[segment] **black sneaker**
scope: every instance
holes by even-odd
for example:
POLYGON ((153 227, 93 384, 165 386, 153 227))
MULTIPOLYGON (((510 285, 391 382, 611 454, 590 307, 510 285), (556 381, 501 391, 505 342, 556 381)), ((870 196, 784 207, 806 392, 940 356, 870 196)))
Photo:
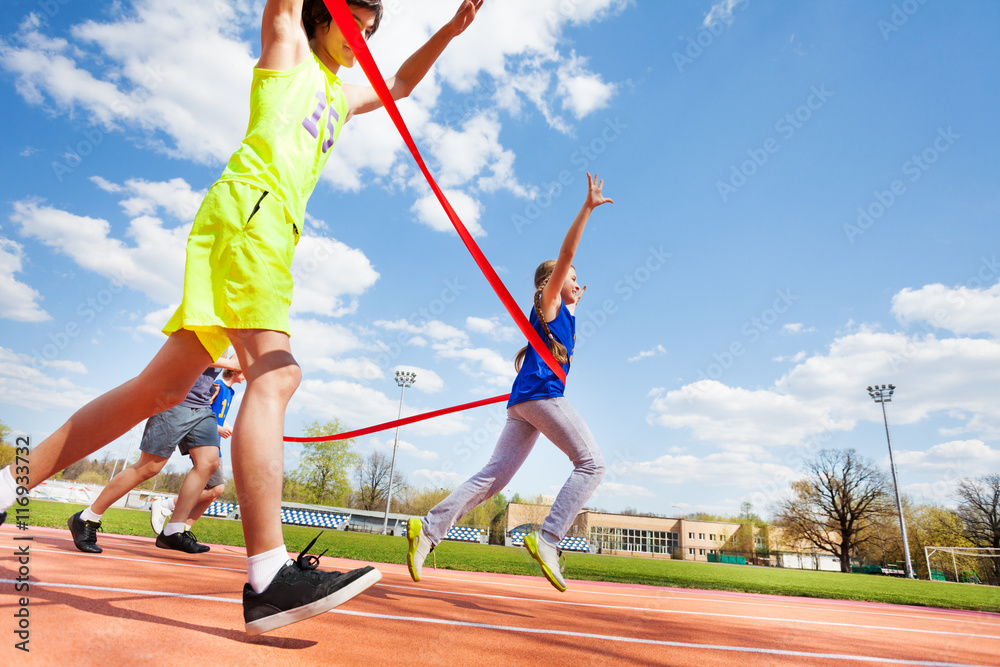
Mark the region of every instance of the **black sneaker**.
POLYGON ((344 573, 317 570, 320 557, 304 553, 316 542, 315 537, 294 562, 287 563, 277 574, 268 587, 260 594, 255 593, 249 583, 244 586, 243 601, 246 632, 250 635, 257 635, 299 621, 312 617, 341 605, 367 589, 381 579, 381 571, 369 566, 344 573))
POLYGON ((97 532, 101 526, 101 522, 84 521, 81 517, 82 512, 78 512, 68 519, 67 524, 72 536, 76 548, 82 552, 93 553, 102 553, 103 550, 97 544, 97 532))
POLYGON ((176 550, 194 554, 200 553, 204 553, 210 550, 209 546, 198 542, 194 534, 188 530, 170 535, 165 535, 162 531, 155 541, 155 545, 160 548, 176 550))

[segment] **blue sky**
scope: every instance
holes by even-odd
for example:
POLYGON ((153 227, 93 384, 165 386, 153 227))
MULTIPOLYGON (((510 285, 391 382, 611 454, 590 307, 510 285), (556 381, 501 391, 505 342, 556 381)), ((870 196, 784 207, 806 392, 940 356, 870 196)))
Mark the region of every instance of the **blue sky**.
MULTIPOLYGON (((627 0, 487 0, 474 25, 452 45, 401 111, 443 189, 516 299, 528 308, 534 266, 555 253, 586 192, 586 170, 599 171, 615 204, 596 210, 574 263, 587 294, 577 311, 578 343, 567 395, 591 427, 608 463, 608 475, 589 505, 611 510, 735 513, 747 499, 761 512, 800 474, 801 460, 823 447, 851 447, 887 466, 883 416, 864 388, 875 381, 899 386, 888 413, 902 490, 917 501, 947 503, 958 479, 1000 470, 1000 281, 997 176, 1000 6, 990 2, 631 2, 627 0)), ((10 1, 0 19, 0 85, 5 121, 0 252, 0 420, 38 442, 87 400, 133 376, 164 342, 159 330, 180 298, 184 242, 198 204, 243 134, 262 3, 10 1)), ((306 376, 287 414, 286 433, 300 436, 303 422, 337 418, 354 429, 395 418, 400 396, 392 372, 414 369, 418 382, 405 396, 404 415, 508 392, 520 336, 445 218, 383 111, 349 122, 309 206, 305 235, 297 250, 292 346, 306 376)), ((504 410, 495 406, 403 428, 397 465, 417 487, 456 485, 486 462, 502 423, 504 410)), ((370 47, 384 73, 389 73, 455 11, 456 0, 392 4, 370 47)), ((571 470, 564 456, 543 439, 508 491, 554 494, 571 470)), ((359 451, 392 450, 392 431, 358 439, 359 451)), ((300 449, 289 444, 285 467, 295 467, 300 449)), ((350 82, 364 77, 358 68, 341 73, 350 82)), ((124 453, 127 436, 108 447, 124 453)))

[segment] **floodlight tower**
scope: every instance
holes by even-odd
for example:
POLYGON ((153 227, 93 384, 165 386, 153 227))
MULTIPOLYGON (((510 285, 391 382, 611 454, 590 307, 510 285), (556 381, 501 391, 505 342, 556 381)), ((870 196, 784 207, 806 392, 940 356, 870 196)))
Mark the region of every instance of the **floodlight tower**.
POLYGON ((915 578, 910 557, 907 535, 898 487, 896 469, 893 460, 885 403, 891 402, 891 398, 896 387, 891 384, 876 385, 866 387, 869 394, 875 402, 881 404, 884 419, 894 490, 902 538, 905 562, 906 578, 915 578))
MULTIPOLYGON (((384 518, 383 535, 388 533, 387 525, 390 510, 396 452, 398 445, 398 438, 399 426, 397 425, 395 432, 395 436, 393 452, 391 463, 385 514, 384 518)), ((396 370, 395 375, 395 380, 401 391, 397 422, 401 417, 401 412, 405 388, 412 386, 415 382, 416 376, 416 372, 396 370)))

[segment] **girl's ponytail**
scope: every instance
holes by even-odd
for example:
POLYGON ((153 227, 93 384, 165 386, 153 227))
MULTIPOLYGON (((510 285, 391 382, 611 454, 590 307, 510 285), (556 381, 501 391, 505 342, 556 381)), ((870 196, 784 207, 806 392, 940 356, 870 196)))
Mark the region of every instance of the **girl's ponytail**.
MULTIPOLYGON (((558 363, 563 364, 568 360, 568 352, 565 346, 554 338, 542 312, 541 301, 542 292, 552 275, 555 265, 555 260, 547 260, 538 266, 535 275, 535 283, 536 291, 534 297, 534 307, 536 315, 545 333, 544 340, 548 348, 558 363)), ((524 346, 516 355, 514 360, 515 370, 519 371, 529 346, 524 346)))

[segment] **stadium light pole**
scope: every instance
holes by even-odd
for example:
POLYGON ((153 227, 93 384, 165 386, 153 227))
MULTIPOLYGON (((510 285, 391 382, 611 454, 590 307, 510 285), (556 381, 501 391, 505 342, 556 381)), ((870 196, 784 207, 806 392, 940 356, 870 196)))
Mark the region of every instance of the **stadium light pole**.
POLYGON ((885 403, 891 402, 891 398, 896 387, 891 384, 876 385, 866 387, 869 394, 875 402, 881 404, 884 419, 892 476, 902 538, 904 553, 906 577, 913 579, 914 575, 910 557, 907 535, 898 487, 896 471, 893 459, 885 403))
MULTIPOLYGON (((391 503, 391 499, 396 453, 398 445, 398 438, 399 426, 397 425, 395 432, 395 436, 393 452, 391 463, 385 514, 384 518, 383 535, 388 533, 387 526, 391 503)), ((395 380, 397 384, 401 389, 399 408, 397 420, 401 419, 401 412, 405 388, 412 386, 415 382, 416 376, 416 372, 406 371, 395 371, 395 380)))

